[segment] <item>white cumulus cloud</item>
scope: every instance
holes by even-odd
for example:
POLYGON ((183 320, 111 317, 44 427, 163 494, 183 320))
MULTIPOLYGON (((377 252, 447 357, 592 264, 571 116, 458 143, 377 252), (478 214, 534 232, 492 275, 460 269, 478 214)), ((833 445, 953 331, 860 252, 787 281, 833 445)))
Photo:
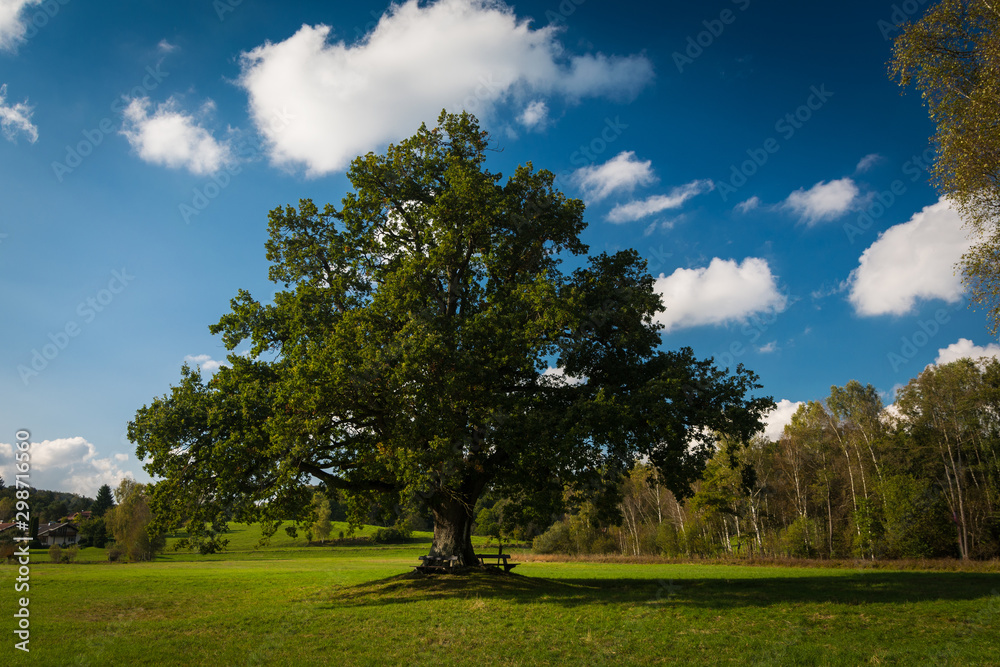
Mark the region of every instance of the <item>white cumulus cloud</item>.
POLYGON ((961 299, 964 290, 955 265, 969 248, 971 243, 962 227, 962 223, 957 213, 948 201, 942 200, 917 213, 908 221, 889 228, 862 254, 857 268, 853 270, 847 282, 850 289, 849 298, 858 314, 868 316, 888 314, 901 315, 908 313, 914 308, 918 299, 941 299, 951 303, 961 299))
POLYGON ((37 127, 30 121, 34 109, 28 106, 26 102, 10 105, 6 103, 7 85, 3 83, 0 87, 0 129, 7 140, 15 142, 18 134, 22 133, 26 135, 30 143, 36 142, 39 136, 37 127))
POLYGON ((810 226, 840 217, 855 207, 860 195, 859 189, 850 177, 828 182, 821 181, 808 190, 800 189, 790 194, 783 205, 792 211, 804 222, 810 226))
POLYGON ((222 362, 213 359, 209 356, 211 355, 204 354, 200 355, 186 355, 184 359, 185 362, 193 363, 204 371, 209 372, 213 372, 218 369, 223 365, 222 362))
POLYGON ((791 423, 792 417, 803 403, 801 402, 793 402, 786 399, 777 402, 775 409, 768 414, 765 418, 765 425, 764 436, 770 441, 776 441, 780 439, 784 432, 784 427, 791 423))
POLYGON ((535 100, 527 106, 518 118, 518 121, 528 129, 539 129, 545 126, 548 119, 548 107, 544 100, 535 100))
MULTIPOLYGON (((285 41, 265 43, 243 54, 240 84, 248 93, 251 117, 268 144, 273 164, 305 168, 310 177, 344 169, 354 157, 412 134, 421 122, 433 123, 443 108, 456 112, 464 109, 486 120, 503 102, 523 106, 528 100, 544 102, 544 96, 560 96, 571 102, 586 96, 631 98, 653 79, 652 65, 645 56, 566 55, 554 25, 532 30, 527 20, 519 20, 511 8, 496 0, 440 0, 430 5, 413 0, 390 7, 370 34, 352 45, 337 39, 328 25, 305 25, 285 41), (296 119, 279 132, 267 124, 282 111, 296 119)), ((540 119, 540 106, 524 120, 540 119)))
POLYGON ((571 385, 576 385, 584 383, 587 379, 566 375, 564 369, 556 367, 549 367, 541 374, 545 377, 549 377, 571 385))
MULTIPOLYGON (((118 464, 128 459, 127 455, 117 454, 107 457, 100 457, 97 447, 82 437, 77 437, 31 442, 30 457, 29 483, 33 488, 71 492, 93 497, 101 485, 107 484, 114 489, 123 478, 134 476, 129 472, 121 469, 118 464)), ((13 445, 0 442, 0 475, 10 483, 16 474, 13 445)))
POLYGON ((24 9, 42 4, 42 0, 0 0, 0 50, 14 50, 24 39, 27 27, 24 15, 28 13, 24 9))
POLYGON ((1000 358, 1000 345, 994 343, 990 343, 985 346, 977 346, 970 340, 965 338, 961 338, 956 342, 945 348, 939 349, 937 358, 934 363, 937 365, 944 365, 963 358, 971 358, 975 360, 985 357, 1000 358))
POLYGON ((666 210, 679 208, 688 200, 693 197, 712 190, 715 186, 711 180, 697 180, 682 186, 675 188, 667 195, 655 195, 642 200, 633 201, 615 206, 607 216, 607 220, 614 223, 623 223, 638 220, 666 210))
POLYGON ((660 276, 655 282, 654 288, 662 297, 666 310, 657 315, 657 321, 664 325, 666 331, 708 324, 721 324, 743 320, 755 313, 783 311, 787 306, 787 297, 780 292, 766 260, 759 258, 746 258, 742 263, 714 258, 708 267, 689 269, 678 268, 671 276, 660 276))
MULTIPOLYGON (((197 175, 211 174, 222 168, 232 157, 228 145, 216 140, 209 131, 200 126, 196 118, 181 110, 177 101, 173 98, 161 104, 151 113, 152 104, 148 98, 137 98, 131 100, 124 112, 125 122, 121 132, 144 161, 172 168, 183 168, 197 175)), ((207 111, 213 107, 209 102, 203 109, 207 111)))
POLYGON ((634 151, 624 151, 603 164, 586 166, 576 170, 570 178, 583 192, 585 199, 591 203, 600 201, 617 192, 632 192, 638 186, 646 186, 655 182, 656 178, 652 170, 650 160, 641 161, 636 158, 634 151))

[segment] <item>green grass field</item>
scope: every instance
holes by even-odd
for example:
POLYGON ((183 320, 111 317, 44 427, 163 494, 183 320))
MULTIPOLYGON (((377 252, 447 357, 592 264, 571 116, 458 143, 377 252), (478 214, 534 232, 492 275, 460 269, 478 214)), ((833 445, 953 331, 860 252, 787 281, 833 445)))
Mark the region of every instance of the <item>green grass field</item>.
POLYGON ((402 546, 310 547, 281 533, 268 548, 253 550, 259 531, 236 526, 227 553, 207 556, 169 551, 152 563, 108 564, 102 550, 84 549, 77 564, 54 565, 40 551, 31 567, 30 593, 14 593, 16 566, 0 565, 4 664, 57 665, 414 665, 661 664, 1000 665, 1000 574, 995 572, 911 571, 683 564, 622 564, 583 562, 521 562, 512 576, 494 575, 412 577, 409 573, 427 547, 429 535, 402 546), (30 655, 15 649, 13 611, 22 595, 30 598, 30 655))

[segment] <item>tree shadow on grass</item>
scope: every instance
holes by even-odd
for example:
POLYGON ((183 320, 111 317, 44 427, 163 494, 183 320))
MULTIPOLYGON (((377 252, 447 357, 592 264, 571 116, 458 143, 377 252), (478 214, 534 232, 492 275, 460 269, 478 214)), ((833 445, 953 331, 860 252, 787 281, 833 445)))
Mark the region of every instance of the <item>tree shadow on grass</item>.
POLYGON ((968 601, 1000 595, 1000 574, 957 572, 867 572, 799 577, 716 577, 669 579, 647 578, 589 578, 549 579, 511 574, 479 572, 456 576, 407 574, 340 589, 331 596, 332 607, 369 607, 403 605, 437 600, 479 598, 501 600, 516 604, 537 604, 541 602, 567 607, 600 605, 667 604, 690 608, 729 609, 794 604, 828 603, 846 605, 898 604, 934 601, 968 601))

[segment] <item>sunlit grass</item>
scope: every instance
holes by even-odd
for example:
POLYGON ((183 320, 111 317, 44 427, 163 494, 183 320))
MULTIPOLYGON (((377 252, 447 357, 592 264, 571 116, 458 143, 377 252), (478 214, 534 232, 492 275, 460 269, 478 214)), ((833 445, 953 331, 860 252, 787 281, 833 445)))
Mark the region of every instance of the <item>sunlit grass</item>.
MULTIPOLYGON (((259 530, 235 526, 228 552, 209 556, 170 551, 153 563, 115 564, 100 562, 54 565, 43 561, 31 565, 31 655, 15 652, 10 632, 0 655, 13 655, 12 664, 128 665, 491 664, 1000 664, 997 637, 1000 623, 1000 573, 757 567, 734 565, 521 562, 512 576, 482 573, 466 577, 413 577, 412 568, 427 549, 427 539, 406 545, 311 547, 282 533, 267 548, 255 549, 259 530)), ((0 565, 0 595, 5 609, 13 608, 15 568, 0 565)))

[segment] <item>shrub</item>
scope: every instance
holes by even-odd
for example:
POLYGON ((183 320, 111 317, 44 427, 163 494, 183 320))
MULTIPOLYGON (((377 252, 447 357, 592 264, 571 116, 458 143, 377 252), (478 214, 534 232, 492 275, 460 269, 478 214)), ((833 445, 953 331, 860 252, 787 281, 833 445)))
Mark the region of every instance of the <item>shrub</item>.
POLYGON ((60 562, 65 563, 73 563, 78 555, 79 551, 78 546, 74 545, 62 551, 60 562))
POLYGON ((569 525, 562 521, 558 521, 551 526, 548 530, 534 538, 532 545, 532 551, 537 554, 570 553, 572 549, 572 544, 569 525))
POLYGON ((56 544, 49 547, 48 552, 50 562, 57 564, 61 562, 62 554, 62 550, 60 546, 56 544))
POLYGON ((372 537, 372 541, 376 543, 398 543, 405 542, 410 538, 411 534, 407 527, 403 526, 392 526, 394 527, 381 528, 377 529, 372 537))
POLYGON ((818 547, 822 542, 822 532, 818 523, 815 519, 811 519, 801 516, 786 528, 782 535, 782 546, 785 553, 790 556, 801 558, 815 558, 818 554, 818 547))
POLYGON ((672 557, 676 557, 682 555, 684 551, 682 540, 677 528, 671 523, 664 522, 658 525, 656 536, 656 545, 661 555, 672 557))
POLYGON ((109 562, 116 562, 120 561, 123 555, 125 555, 125 550, 116 545, 108 548, 108 558, 109 562))

